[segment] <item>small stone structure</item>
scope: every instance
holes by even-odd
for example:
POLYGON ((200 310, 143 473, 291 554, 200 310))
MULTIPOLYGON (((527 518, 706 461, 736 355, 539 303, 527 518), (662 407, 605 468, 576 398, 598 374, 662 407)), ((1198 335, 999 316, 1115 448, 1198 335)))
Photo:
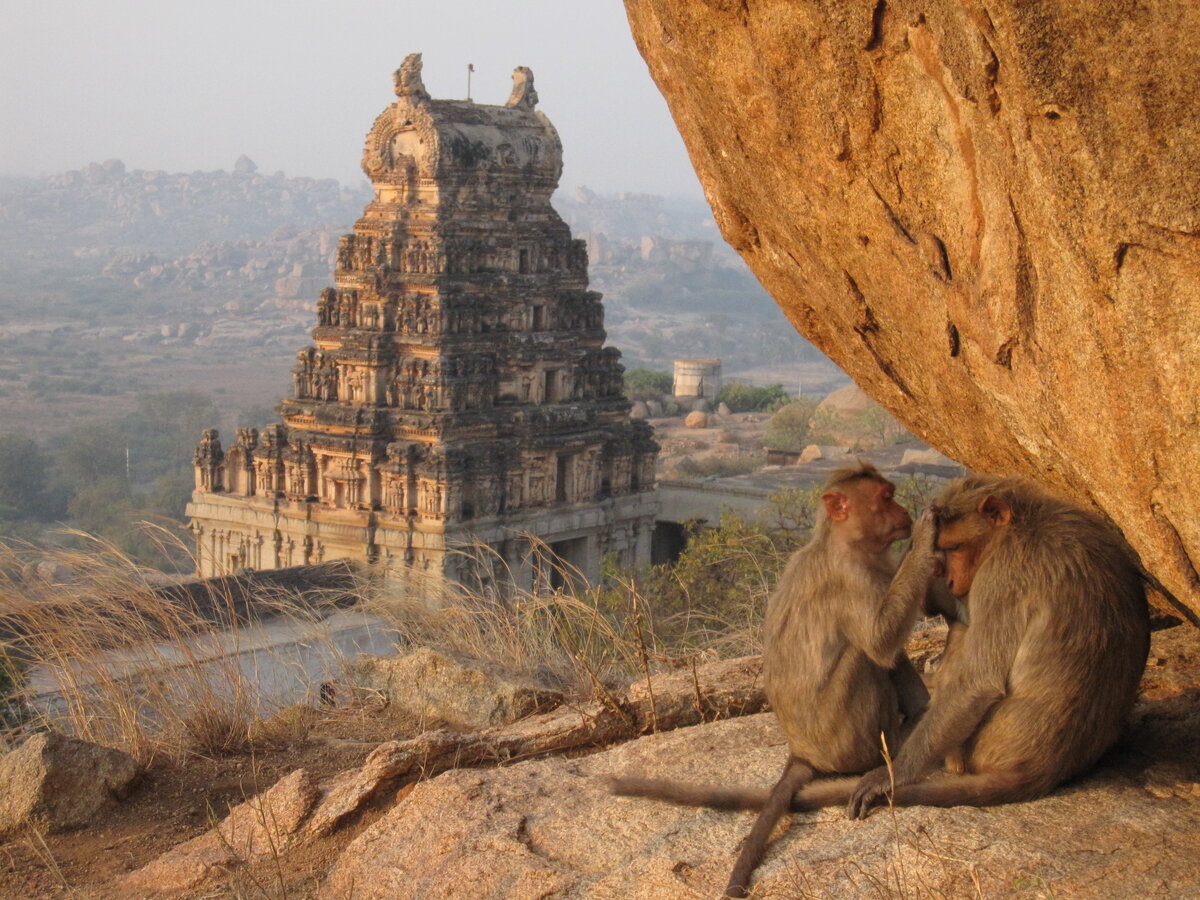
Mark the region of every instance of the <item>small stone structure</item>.
POLYGON ((561 173, 562 145, 548 118, 537 110, 532 72, 516 69, 512 94, 504 107, 430 98, 422 83, 420 54, 412 54, 395 74, 396 101, 381 113, 368 135, 362 164, 376 195, 338 249, 334 286, 320 291, 313 345, 298 353, 293 395, 278 407, 284 421, 262 432, 242 428, 227 449, 215 430, 206 431, 195 455, 196 487, 189 510, 203 576, 244 568, 273 568, 345 557, 374 563, 392 579, 531 584, 556 572, 540 568, 530 545, 540 543, 587 578, 597 577, 602 556, 613 551, 624 564, 648 560, 655 509, 655 445, 648 425, 630 419, 618 351, 606 346, 600 294, 587 290, 587 253, 549 203, 561 173))
POLYGON ((673 394, 677 397, 696 397, 711 401, 715 399, 721 388, 721 360, 713 358, 676 359, 674 366, 673 394))

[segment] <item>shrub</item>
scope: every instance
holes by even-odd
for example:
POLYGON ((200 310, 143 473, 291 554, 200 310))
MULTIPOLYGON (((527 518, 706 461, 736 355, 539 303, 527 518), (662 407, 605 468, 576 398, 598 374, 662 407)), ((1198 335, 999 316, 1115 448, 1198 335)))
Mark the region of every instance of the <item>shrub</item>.
POLYGON ((671 394, 673 390, 673 377, 670 372, 641 368, 629 369, 624 374, 624 388, 626 396, 632 400, 643 400, 658 399, 664 395, 671 394))
MULTIPOLYGON (((53 696, 24 697, 21 682, 8 688, 18 698, 7 703, 27 716, 24 728, 51 727, 75 737, 126 751, 147 765, 158 759, 237 752, 255 737, 255 721, 272 716, 277 708, 234 650, 250 641, 247 619, 223 579, 206 582, 203 595, 189 599, 155 589, 158 574, 141 568, 110 545, 78 534, 88 544, 84 551, 61 551, 56 554, 13 547, 0 548, 0 590, 6 598, 6 655, 21 660, 32 686, 35 676, 41 692, 53 690, 53 696), (75 577, 65 585, 25 576, 34 560, 71 571, 75 577)), ((275 588, 258 592, 253 621, 269 618, 314 626, 305 639, 317 638, 315 624, 324 616, 323 597, 275 588)), ((277 665, 294 664, 286 656, 277 665)))
POLYGON ((725 403, 732 412, 765 411, 790 400, 790 396, 780 383, 762 387, 734 381, 725 384, 718 393, 716 399, 716 403, 725 403))
POLYGON ((818 404, 817 398, 802 396, 799 400, 786 404, 776 411, 768 423, 764 435, 764 445, 770 449, 792 451, 800 451, 809 443, 810 423, 818 404))

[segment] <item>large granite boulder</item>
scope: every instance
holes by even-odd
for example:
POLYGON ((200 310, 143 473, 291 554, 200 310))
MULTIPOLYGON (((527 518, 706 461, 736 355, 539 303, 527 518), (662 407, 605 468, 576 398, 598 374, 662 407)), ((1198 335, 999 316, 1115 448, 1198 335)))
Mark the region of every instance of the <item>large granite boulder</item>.
POLYGON ((0 759, 0 837, 27 827, 54 832, 86 825, 104 811, 126 797, 142 772, 141 766, 125 753, 51 732, 43 732, 32 736, 0 759))
MULTIPOLYGON (((321 900, 403 900, 407 898, 639 898, 651 900, 718 896, 752 820, 750 814, 676 808, 655 801, 611 796, 602 779, 627 771, 702 782, 768 785, 780 774, 787 742, 771 714, 760 714, 652 735, 588 757, 542 759, 498 769, 454 770, 417 785, 410 795, 360 834, 342 854, 321 891, 321 900)), ((849 821, 841 808, 794 816, 773 842, 755 878, 756 897, 843 896, 1131 897, 1200 895, 1200 872, 1194 864, 1200 809, 1195 663, 1179 640, 1157 638, 1134 731, 1094 772, 1040 800, 987 809, 879 809, 863 822, 849 821)))
POLYGON ((400 657, 358 656, 348 666, 350 678, 356 688, 377 693, 395 707, 421 719, 430 718, 470 730, 505 724, 535 713, 552 709, 564 701, 562 692, 536 683, 483 660, 451 655, 428 648, 421 648, 400 657))
POLYGON ((1200 58, 1200 5, 1159 0, 1138 4, 1069 0, 927 3, 910 0, 801 0, 761 3, 679 0, 625 0, 633 34, 675 117, 722 231, 799 329, 917 435, 955 459, 982 471, 1028 473, 1102 508, 1118 523, 1153 575, 1192 613, 1200 611, 1200 367, 1200 94, 1194 86, 1200 58))

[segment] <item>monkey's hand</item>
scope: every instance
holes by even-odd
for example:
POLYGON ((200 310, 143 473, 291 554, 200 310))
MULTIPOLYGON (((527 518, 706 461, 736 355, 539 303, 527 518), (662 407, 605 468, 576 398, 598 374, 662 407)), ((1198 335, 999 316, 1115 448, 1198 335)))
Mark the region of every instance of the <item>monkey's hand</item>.
POLYGON ((855 788, 850 798, 847 810, 848 817, 855 819, 863 819, 868 815, 872 807, 876 805, 891 792, 892 779, 886 766, 881 766, 862 776, 855 788))
POLYGON ((931 558, 935 555, 935 548, 937 525, 932 508, 928 508, 923 511, 914 524, 912 532, 911 548, 912 552, 920 553, 931 558))

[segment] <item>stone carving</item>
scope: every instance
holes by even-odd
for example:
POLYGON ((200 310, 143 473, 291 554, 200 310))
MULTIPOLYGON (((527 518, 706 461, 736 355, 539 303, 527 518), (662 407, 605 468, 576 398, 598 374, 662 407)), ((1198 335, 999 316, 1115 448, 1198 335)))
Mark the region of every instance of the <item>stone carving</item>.
POLYGON ((194 463, 196 470, 196 490, 215 491, 223 491, 223 469, 224 457, 217 429, 206 429, 203 433, 194 458, 194 463))
POLYGON ((394 87, 396 96, 411 103, 425 102, 430 99, 422 80, 422 56, 419 52, 408 55, 397 70, 393 74, 394 87))
MULTIPOLYGON (((570 564, 595 576, 604 547, 624 553, 630 562, 647 556, 654 511, 652 488, 657 447, 648 429, 630 421, 618 350, 605 347, 601 295, 586 289, 586 252, 548 202, 561 170, 561 145, 547 118, 537 111, 532 72, 518 67, 507 107, 429 99, 420 78, 420 56, 413 54, 395 74, 397 101, 375 120, 364 151, 364 169, 376 187, 376 199, 338 246, 335 282, 317 297, 313 345, 300 349, 292 370, 293 392, 279 407, 284 421, 257 433, 239 432, 238 444, 223 456, 215 432, 206 433, 196 456, 197 488, 191 509, 204 575, 239 566, 317 562, 329 552, 377 562, 391 576, 461 577, 472 568, 452 551, 474 540, 507 547, 526 585, 533 579, 516 535, 528 531, 578 549, 570 564), (582 526, 579 510, 600 503, 607 511, 582 526)), ((493 584, 491 572, 471 576, 493 584)))
POLYGON ((506 107, 513 108, 519 107, 532 110, 537 104, 538 96, 534 86, 534 79, 532 71, 528 67, 520 66, 513 71, 513 86, 511 94, 506 103, 506 107))

